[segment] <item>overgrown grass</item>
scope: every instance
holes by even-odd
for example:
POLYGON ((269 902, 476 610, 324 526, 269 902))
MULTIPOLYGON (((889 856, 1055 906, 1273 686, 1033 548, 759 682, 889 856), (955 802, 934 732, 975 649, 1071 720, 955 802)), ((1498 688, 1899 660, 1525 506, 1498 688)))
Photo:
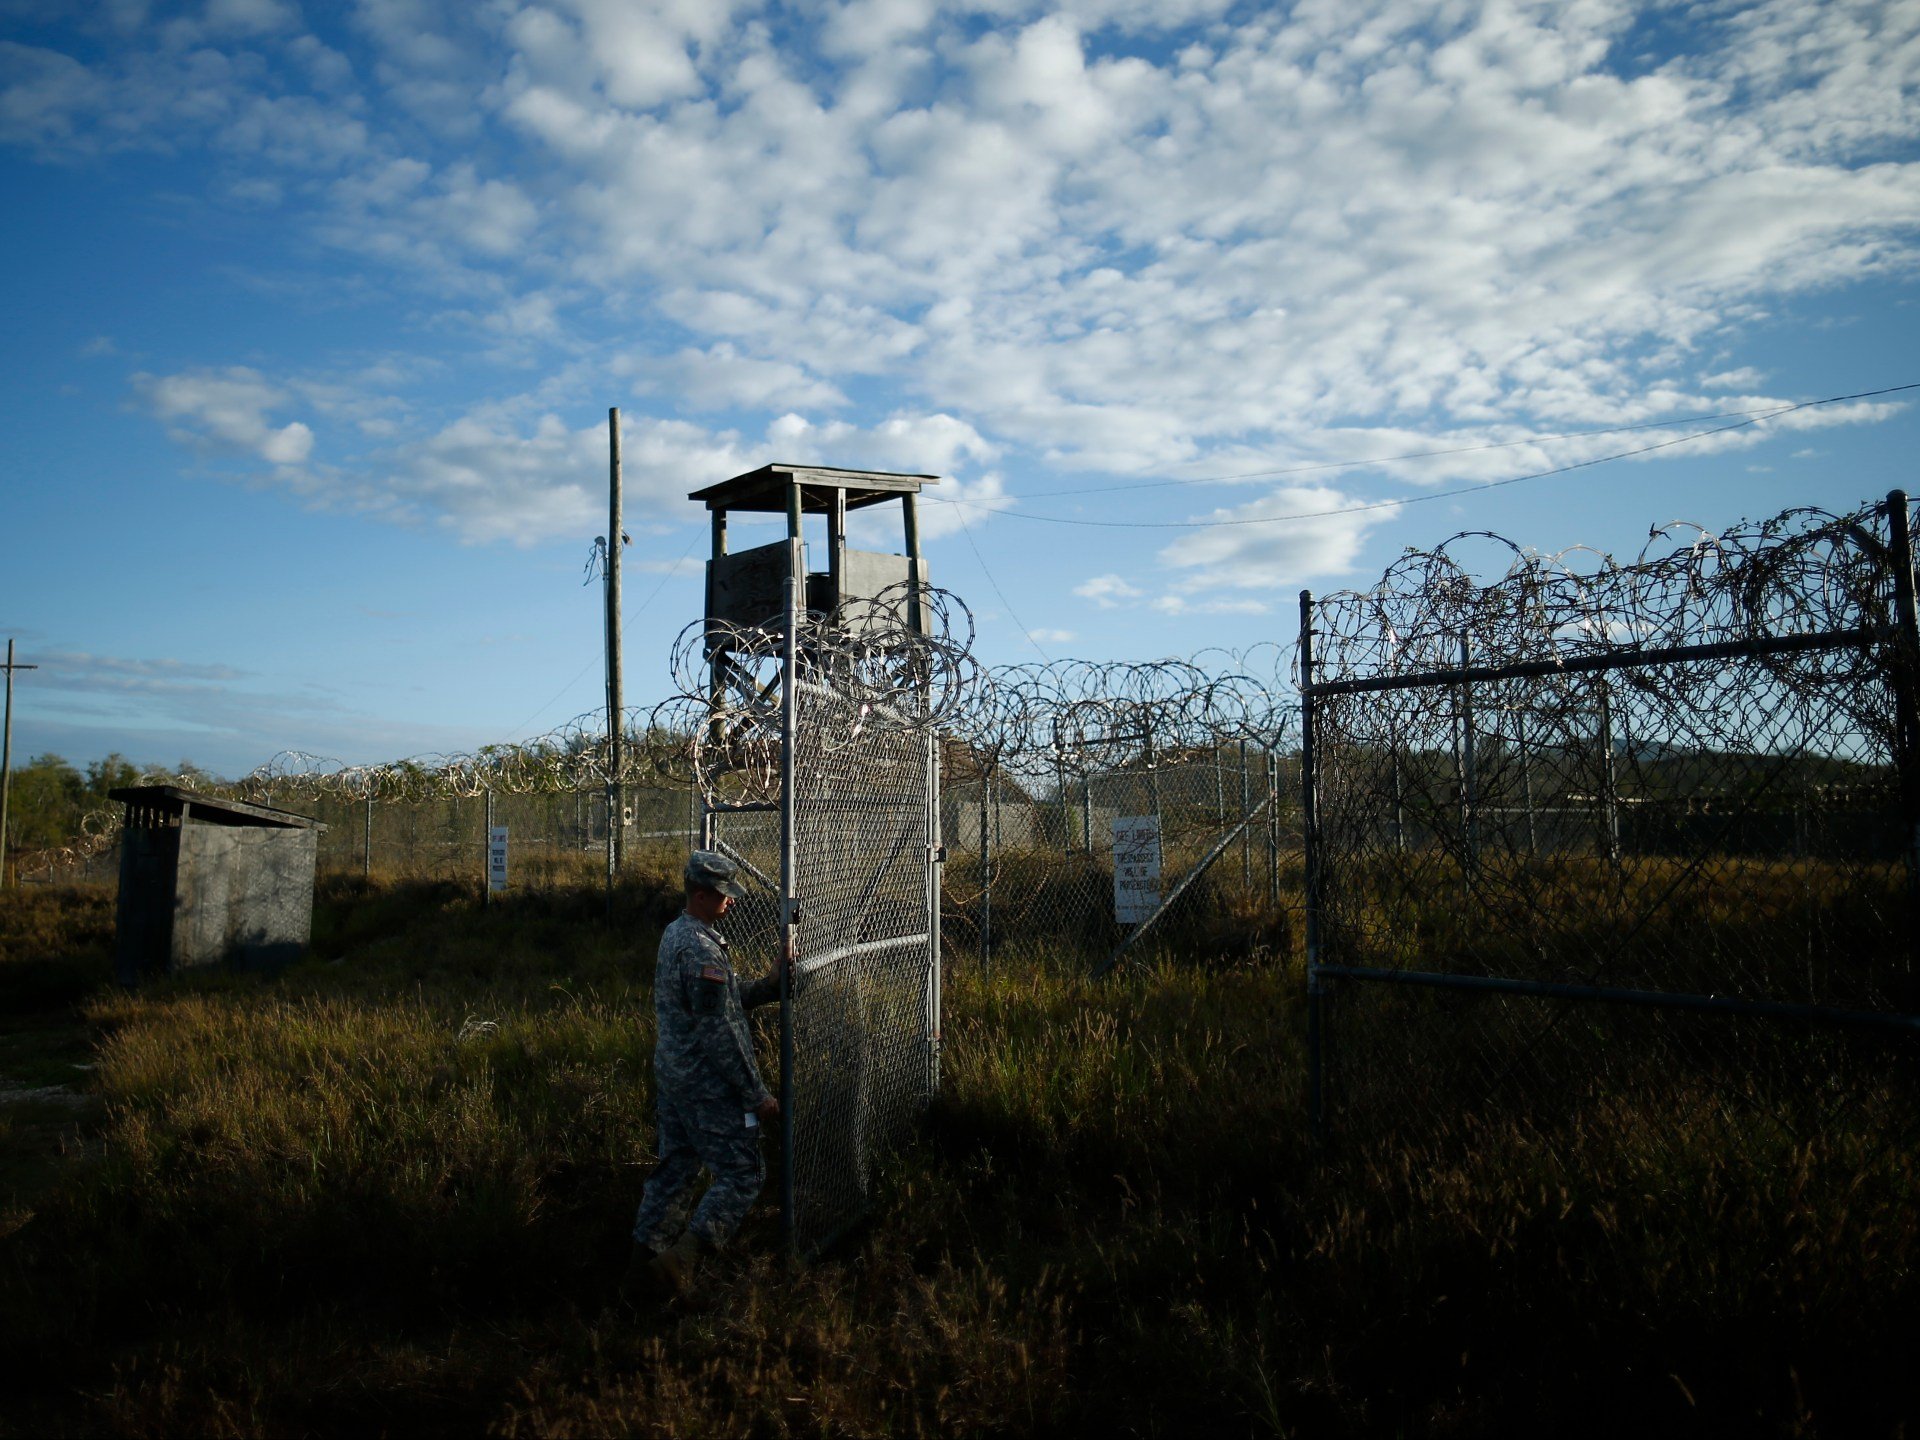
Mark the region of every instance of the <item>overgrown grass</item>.
POLYGON ((1895 1433, 1912 1416, 1919 1205, 1907 1152, 1872 1145, 1873 1126, 1741 1147, 1686 1109, 1686 1084, 1572 1102, 1551 1137, 1514 1117, 1315 1152, 1305 1131, 1299 974, 1279 946, 1262 962, 1174 964, 1092 985, 1066 964, 948 974, 942 1095, 923 1140, 891 1165, 871 1225, 845 1250, 802 1270, 778 1258, 764 1207, 692 1303, 621 1317, 606 1308, 651 1137, 651 956, 673 898, 667 875, 633 881, 609 930, 596 892, 522 897, 483 911, 461 887, 332 880, 319 897, 314 958, 278 977, 179 978, 130 997, 103 985, 100 906, 0 894, 0 936, 39 935, 0 967, 46 961, 65 983, 36 991, 43 1017, 79 996, 101 1114, 54 1180, 17 1193, 0 1253, 0 1432, 12 1434, 972 1434, 1059 1431, 1108 1434, 1895 1433))

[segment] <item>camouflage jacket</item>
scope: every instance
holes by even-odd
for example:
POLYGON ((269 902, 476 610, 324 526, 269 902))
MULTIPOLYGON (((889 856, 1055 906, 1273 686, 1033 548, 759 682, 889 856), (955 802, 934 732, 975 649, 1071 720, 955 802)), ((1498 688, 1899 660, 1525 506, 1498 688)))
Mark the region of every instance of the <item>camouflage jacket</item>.
POLYGON ((724 1101, 743 1110, 754 1108, 769 1095, 760 1075, 744 1011, 779 998, 778 971, 743 987, 734 973, 726 939, 712 927, 684 912, 667 927, 660 942, 655 977, 657 1035, 654 1058, 657 1090, 662 1099, 690 1105, 724 1101))

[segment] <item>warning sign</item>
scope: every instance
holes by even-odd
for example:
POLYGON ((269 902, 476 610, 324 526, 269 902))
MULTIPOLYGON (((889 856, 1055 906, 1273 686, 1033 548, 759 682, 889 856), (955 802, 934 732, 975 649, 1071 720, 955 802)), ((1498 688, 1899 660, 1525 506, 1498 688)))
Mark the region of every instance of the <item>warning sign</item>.
POLYGON ((487 852, 488 862, 488 889, 495 892, 504 891, 508 886, 508 827, 504 826, 489 827, 487 852))
POLYGON ((1113 822, 1113 849, 1116 922, 1123 924, 1134 924, 1146 920, 1158 907, 1160 901, 1161 857, 1160 823, 1157 816, 1115 818, 1113 822))

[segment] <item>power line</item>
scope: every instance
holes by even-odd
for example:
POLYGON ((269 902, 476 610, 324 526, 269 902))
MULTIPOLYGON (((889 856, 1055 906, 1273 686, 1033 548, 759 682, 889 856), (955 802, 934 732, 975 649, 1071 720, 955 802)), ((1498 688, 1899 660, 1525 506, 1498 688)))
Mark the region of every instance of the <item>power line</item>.
MULTIPOLYGON (((1363 503, 1318 511, 1197 521, 1121 521, 1038 514, 1013 508, 996 508, 961 499, 928 497, 936 503, 975 508, 988 514, 1005 515, 1037 522, 1098 528, 1169 529, 1207 529, 1334 517, 1480 493, 1492 489, 1549 477, 1644 454, 1749 427, 1800 410, 1920 389, 1920 381, 1863 392, 1831 397, 1752 412, 1727 412, 1749 418, 1653 444, 1503 479, 1395 499, 1363 503)), ((1426 458, 1422 455, 1378 460, 1336 462, 1299 468, 1305 470, 1391 463, 1392 459, 1426 458)), ((1427 453, 1438 455, 1530 442, 1505 442, 1501 444, 1427 453)), ((1151 483, 1208 483, 1251 476, 1245 475, 1202 480, 1151 483)), ((1650 427, 1638 425, 1582 433, 1603 434, 1650 427)), ((1251 473, 1251 475, 1298 473, 1295 469, 1251 473)), ((1145 486, 1118 486, 1114 490, 1149 488, 1145 486)), ((1045 494, 1084 493, 1063 491, 1045 494)))
POLYGON ((1052 658, 1040 645, 1014 610, 985 561, 972 535, 963 510, 956 512, 960 520, 963 533, 983 573, 1009 615, 1021 629, 1029 644, 1050 664, 1052 658))
MULTIPOLYGON (((509 741, 544 713, 574 686, 592 665, 601 661, 604 657, 596 654, 559 690, 525 720, 508 733, 509 741)), ((698 540, 697 535, 680 557, 665 569, 659 582, 634 614, 635 619, 645 612, 667 583, 678 571, 680 565, 690 554, 698 540)), ((592 578, 593 558, 590 556, 588 580, 592 578)), ((598 556, 599 551, 597 546, 593 555, 598 556)))

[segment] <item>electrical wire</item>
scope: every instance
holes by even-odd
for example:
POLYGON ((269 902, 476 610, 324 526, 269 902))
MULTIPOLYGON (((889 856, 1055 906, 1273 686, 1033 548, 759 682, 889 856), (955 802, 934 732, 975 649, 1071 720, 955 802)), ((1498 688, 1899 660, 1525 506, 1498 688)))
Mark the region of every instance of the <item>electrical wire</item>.
POLYGON ((963 510, 956 512, 968 544, 995 594, 1035 651, 1051 664, 1052 658, 1039 643, 1017 614, 989 568, 972 535, 963 510))
MULTIPOLYGON (((570 691, 590 667, 605 656, 592 656, 566 684, 507 735, 510 741, 570 691)), ((641 616, 658 596, 668 581, 677 573, 682 562, 687 559, 698 540, 697 535, 678 558, 663 571, 660 581, 633 614, 634 620, 641 616)), ((594 560, 601 552, 597 544, 588 563, 590 581, 593 575, 594 560)))

